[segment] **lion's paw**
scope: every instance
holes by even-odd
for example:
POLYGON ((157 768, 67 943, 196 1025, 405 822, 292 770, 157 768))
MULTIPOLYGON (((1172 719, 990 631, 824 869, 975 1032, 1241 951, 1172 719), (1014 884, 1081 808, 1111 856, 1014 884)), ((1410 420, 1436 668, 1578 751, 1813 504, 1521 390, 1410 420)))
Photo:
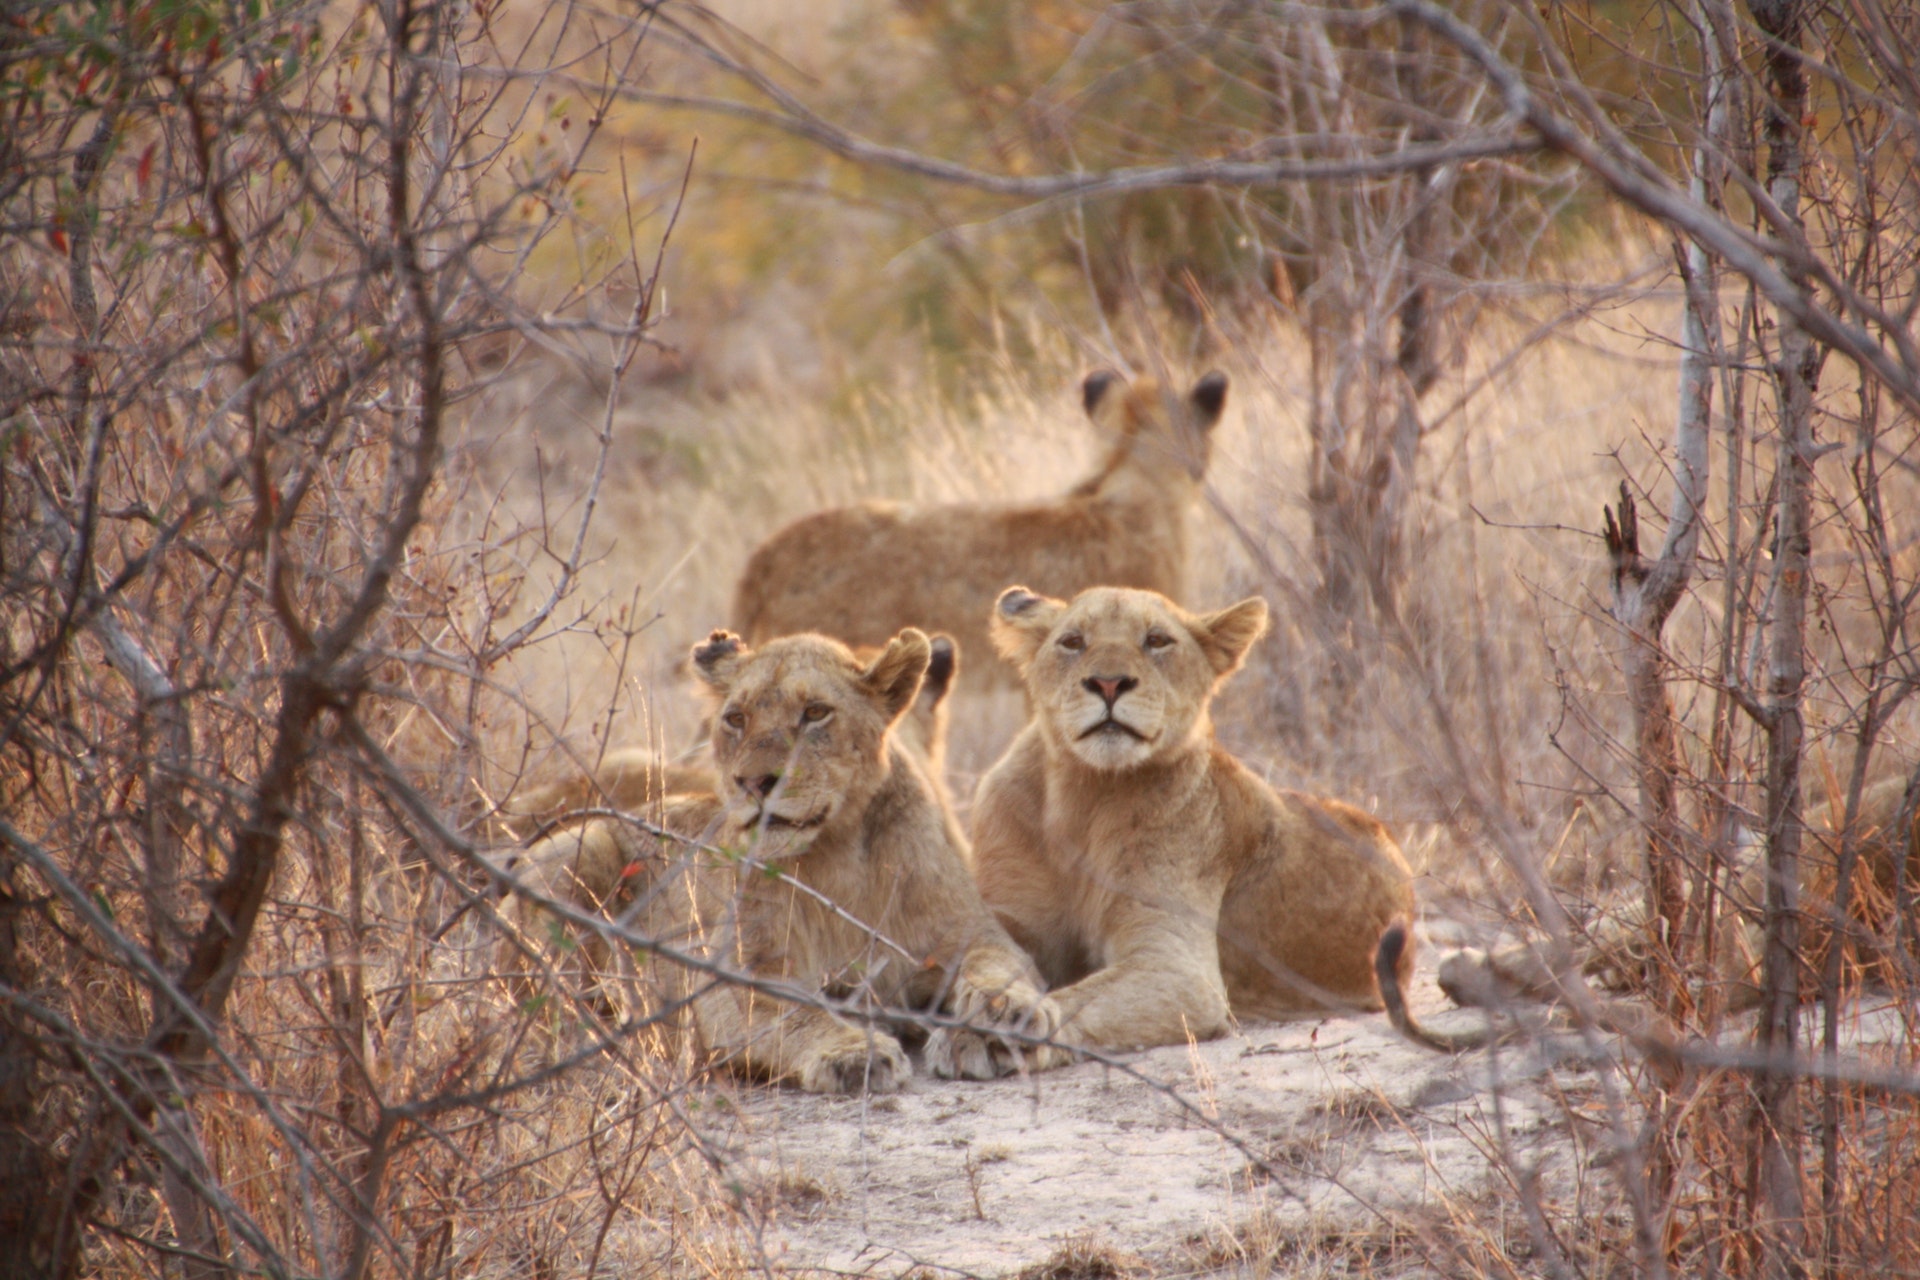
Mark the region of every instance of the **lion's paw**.
POLYGON ((1025 1069, 1030 1072, 1045 1071, 1072 1064, 1080 1059, 1071 1048, 1059 1043, 1025 1047, 1023 1051, 1025 1069))
POLYGON ((1009 1028, 1039 1038, 1049 1037, 1060 1024, 1060 1009, 1053 999, 1024 977, 1012 977, 989 983, 964 979, 956 986, 951 1003, 955 1015, 964 1021, 1009 1028))
POLYGON ((1018 1072, 1045 1070, 1071 1061, 1071 1054, 1052 1046, 1027 1044, 1027 1038, 1046 1040, 1055 1034, 1062 1018, 1054 1000, 1022 980, 993 993, 971 991, 957 1002, 959 1015, 971 1022, 992 1025, 935 1029, 926 1047, 926 1062, 931 1072, 940 1078, 986 1080, 1018 1072), (1011 1032, 1023 1038, 1015 1040, 1000 1032, 1011 1032))
POLYGON ((855 1031, 847 1040, 819 1051, 803 1063, 798 1074, 800 1086, 808 1092, 853 1094, 862 1092, 889 1093, 902 1088, 911 1074, 910 1062, 898 1042, 886 1033, 855 1031))
POLYGON ((924 1058, 927 1069, 937 1078, 987 1080, 1006 1074, 1013 1068, 1004 1049, 996 1056, 995 1045, 985 1036, 972 1030, 941 1027, 931 1032, 925 1047, 924 1058))

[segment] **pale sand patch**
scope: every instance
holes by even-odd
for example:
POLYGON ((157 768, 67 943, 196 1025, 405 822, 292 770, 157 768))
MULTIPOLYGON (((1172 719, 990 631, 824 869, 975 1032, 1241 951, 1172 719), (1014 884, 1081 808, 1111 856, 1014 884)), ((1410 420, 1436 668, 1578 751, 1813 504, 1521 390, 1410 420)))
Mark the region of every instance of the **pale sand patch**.
MULTIPOLYGON (((766 1261, 777 1270, 896 1275, 920 1265, 990 1276, 1032 1266, 1078 1240, 1165 1263, 1187 1257, 1255 1221, 1272 1231, 1376 1226, 1380 1215, 1419 1212, 1499 1193, 1504 1186, 1489 1157, 1531 1165, 1555 1163, 1568 1150, 1562 1111, 1546 1099, 1538 1066, 1519 1048, 1449 1060, 1404 1042, 1378 1016, 1346 1016, 1317 1021, 1249 1025, 1223 1040, 1123 1056, 1143 1079, 1091 1062, 1032 1078, 984 1084, 945 1082, 919 1075, 901 1095, 871 1099, 821 1098, 786 1090, 739 1088, 706 1095, 703 1106, 729 1115, 714 1133, 730 1178, 764 1215, 766 1261), (1154 1086, 1167 1085, 1270 1164, 1271 1175, 1256 1173, 1242 1149, 1154 1086)), ((1424 1012, 1443 1025, 1466 1026, 1477 1014, 1445 1015, 1439 995, 1423 982, 1424 1012)), ((1589 1089, 1591 1078, 1562 1067, 1556 1088, 1589 1089)))

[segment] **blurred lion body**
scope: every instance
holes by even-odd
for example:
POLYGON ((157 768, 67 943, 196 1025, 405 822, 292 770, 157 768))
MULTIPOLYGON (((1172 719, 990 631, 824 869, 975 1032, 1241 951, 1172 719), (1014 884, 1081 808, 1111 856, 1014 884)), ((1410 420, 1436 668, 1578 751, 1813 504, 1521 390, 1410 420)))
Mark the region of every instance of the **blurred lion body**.
MULTIPOLYGON (((864 665, 839 643, 816 636, 792 637, 752 650, 719 632, 694 651, 694 668, 719 696, 711 743, 720 792, 671 797, 654 808, 659 826, 683 839, 664 838, 634 824, 601 817, 537 841, 513 870, 523 885, 543 896, 620 916, 663 947, 719 969, 792 988, 803 998, 867 999, 883 1010, 937 1009, 959 1018, 1007 1020, 1043 1036, 1053 1028, 1054 1012, 1028 962, 986 910, 967 871, 964 838, 921 762, 888 731, 915 698, 931 652, 926 637, 909 629, 864 665)), ((698 1038, 709 1055, 743 1070, 818 1091, 897 1088, 911 1069, 895 1035, 805 1003, 789 1004, 669 959, 653 963, 660 1001, 690 1000, 698 1038)), ((985 1078, 1017 1068, 1018 1052, 988 1032, 937 1031, 928 1043, 928 1064, 940 1074, 985 1078)), ((524 935, 538 935, 542 910, 524 898, 516 913, 524 935)))
MULTIPOLYGON (((879 644, 905 625, 950 632, 967 652, 990 652, 986 622, 995 596, 1010 581, 1034 583, 1036 589, 1066 596, 1096 584, 1135 586, 1178 598, 1184 594, 1189 512, 1201 491, 1211 432, 1224 407, 1228 380, 1218 372, 1204 377, 1184 396, 1175 396, 1147 377, 1125 386, 1115 374, 1096 373, 1083 385, 1087 412, 1113 443, 1090 477, 1056 499, 1028 504, 957 503, 914 511, 876 502, 818 512, 790 523, 754 550, 735 589, 732 626, 750 642, 812 630, 855 644, 879 644)), ((1007 678, 988 671, 988 683, 1007 678)))
MULTIPOLYGON (((1899 937, 1920 881, 1920 815, 1907 798, 1907 778, 1895 775, 1866 787, 1852 828, 1857 857, 1849 888, 1849 906, 1840 936, 1844 973, 1860 979, 1889 980, 1916 948, 1913 936, 1899 937)), ((1734 870, 1720 893, 1713 938, 1712 975, 1727 1009, 1738 1012, 1758 1007, 1762 996, 1767 875, 1763 840, 1748 836, 1734 852, 1734 870)), ((1828 802, 1807 811, 1799 868, 1801 996, 1813 999, 1836 938, 1834 905, 1844 838, 1844 803, 1828 802)), ((1552 997, 1558 989, 1545 952, 1529 943, 1490 952, 1467 950, 1448 957, 1439 974, 1441 985, 1460 1004, 1485 1004, 1504 996, 1552 997)), ((1590 948, 1581 966, 1602 985, 1621 992, 1643 990, 1649 965, 1655 963, 1643 901, 1634 900, 1604 913, 1586 929, 1590 948)))
POLYGON ((1410 869, 1381 823, 1345 803, 1269 788, 1213 739, 1208 704, 1267 625, 1266 605, 1256 598, 1211 615, 1192 615, 1153 593, 1098 588, 1064 604, 1014 588, 996 606, 995 638, 1026 678, 1034 718, 981 783, 974 810, 975 870, 985 899, 1055 988, 1064 1042, 1077 1047, 1126 1048, 1223 1035, 1230 1016, 1283 1017, 1316 1010, 1382 1008, 1372 961, 1384 930, 1413 911, 1410 869))

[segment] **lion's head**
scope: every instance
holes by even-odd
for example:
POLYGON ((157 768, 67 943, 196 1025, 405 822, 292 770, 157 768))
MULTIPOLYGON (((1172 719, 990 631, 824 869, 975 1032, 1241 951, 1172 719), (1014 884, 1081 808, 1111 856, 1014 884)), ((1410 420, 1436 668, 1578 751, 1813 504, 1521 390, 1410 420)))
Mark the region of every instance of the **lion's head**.
POLYGON ((1108 369, 1088 374, 1082 385, 1083 405, 1094 424, 1111 442, 1109 454, 1095 475, 1075 490, 1086 494, 1100 490, 1127 465, 1165 480, 1197 481, 1205 474, 1210 456, 1212 434, 1223 413, 1229 384, 1226 374, 1215 371, 1203 376, 1183 396, 1149 376, 1130 382, 1108 369))
POLYGON ((1099 770, 1119 771, 1177 754, 1209 731, 1208 706, 1219 685, 1238 669, 1249 647, 1267 629, 1268 609, 1263 599, 1251 598, 1214 613, 1191 614, 1157 592, 1096 586, 1063 603, 1014 586, 1001 594, 994 609, 993 634, 998 649, 1022 672, 1041 726, 1052 746, 1099 770))
POLYGON ((931 659, 930 641, 911 627, 895 636, 872 660, 863 663, 841 643, 818 635, 785 636, 752 650, 734 634, 718 630, 692 651, 692 667, 719 700, 713 718, 712 747, 720 790, 727 801, 729 824, 752 840, 756 854, 769 859, 796 857, 837 824, 859 822, 867 803, 888 775, 888 730, 914 700, 931 659))

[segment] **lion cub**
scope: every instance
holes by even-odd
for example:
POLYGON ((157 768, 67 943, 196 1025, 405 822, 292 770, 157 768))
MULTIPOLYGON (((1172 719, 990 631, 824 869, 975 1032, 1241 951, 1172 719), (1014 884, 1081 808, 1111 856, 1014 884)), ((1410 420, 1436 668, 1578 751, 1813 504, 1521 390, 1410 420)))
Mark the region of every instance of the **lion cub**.
MULTIPOLYGON (((838 642, 816 635, 790 636, 751 650, 738 637, 719 631, 692 651, 692 666, 716 699, 711 748, 721 793, 668 797, 659 812, 665 826, 694 844, 660 838, 643 827, 602 817, 537 842, 514 869, 519 880, 545 897, 612 911, 669 953, 649 967, 667 1004, 691 1003, 698 1038, 709 1055, 737 1068, 820 1092, 898 1089, 911 1070, 899 1041, 884 1028, 853 1022, 809 1001, 862 997, 885 1011, 939 1010, 962 1020, 987 1019, 1045 1037, 1058 1021, 1032 967, 983 905, 967 870, 964 838, 918 758, 894 741, 893 728, 914 702, 932 655, 927 636, 908 628, 865 663, 838 642)), ((928 1065, 938 1074, 986 1079, 1018 1068, 1019 1052, 989 1028, 936 1031, 927 1048, 928 1065)), ((543 932, 537 907, 523 900, 521 936, 537 940, 543 932)))
MULTIPOLYGON (((1412 873, 1381 823, 1345 803, 1271 789, 1215 741, 1209 703, 1267 627, 1268 605, 1254 597, 1214 613, 1191 614, 1158 593, 1100 586, 1063 603, 1015 586, 1001 594, 993 615, 993 640, 1026 680, 1034 717, 980 784, 974 807, 975 873, 983 896, 1010 933, 1036 960, 1060 1010, 1060 1041, 1072 1047, 1125 1049, 1219 1036, 1231 1015, 1271 1018, 1315 1010, 1382 1008, 1373 962, 1383 932, 1413 913, 1412 873)), ((1402 1011, 1395 1023, 1416 1040, 1425 1034, 1402 1011)), ((1402 977, 1408 956, 1395 956, 1402 977)))
POLYGON ((1034 582, 1039 589, 1065 595, 1100 582, 1146 588, 1178 598, 1184 593, 1188 511, 1200 495, 1213 429, 1222 415, 1229 383, 1224 373, 1209 373, 1182 396, 1145 377, 1128 385, 1114 372, 1090 374, 1082 386, 1086 411, 1111 444, 1098 469, 1063 495, 1043 502, 1012 505, 961 503, 908 512, 895 504, 871 503, 814 513, 785 526, 754 550, 737 585, 732 612, 733 627, 749 641, 812 630, 858 645, 882 643, 904 625, 951 632, 964 653, 988 653, 985 619, 996 594, 1010 581, 1034 582))

